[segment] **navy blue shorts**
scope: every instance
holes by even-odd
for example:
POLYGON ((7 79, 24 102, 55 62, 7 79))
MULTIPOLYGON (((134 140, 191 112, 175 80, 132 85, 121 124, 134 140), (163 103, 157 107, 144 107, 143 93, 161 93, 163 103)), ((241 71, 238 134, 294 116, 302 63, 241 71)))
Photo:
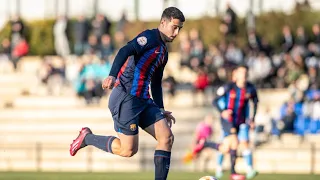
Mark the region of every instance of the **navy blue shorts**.
POLYGON ((138 127, 144 129, 149 126, 162 119, 166 117, 164 115, 161 111, 160 108, 156 105, 152 99, 145 99, 134 96, 125 92, 119 87, 115 87, 112 91, 110 97, 108 106, 111 112, 114 122, 114 128, 116 132, 122 133, 126 135, 134 135, 138 134, 138 127))
POLYGON ((236 129, 236 133, 238 136, 239 141, 249 141, 249 129, 250 131, 249 125, 248 125, 244 123, 239 125, 240 126, 235 126, 231 123, 230 122, 223 119, 221 119, 222 133, 222 138, 226 137, 227 136, 231 135, 231 129, 234 128, 236 129))

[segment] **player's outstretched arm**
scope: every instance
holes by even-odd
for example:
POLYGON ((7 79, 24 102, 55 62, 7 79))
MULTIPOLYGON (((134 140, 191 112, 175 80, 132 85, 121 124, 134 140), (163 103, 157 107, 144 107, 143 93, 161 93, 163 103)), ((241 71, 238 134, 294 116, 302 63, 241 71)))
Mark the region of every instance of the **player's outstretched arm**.
POLYGON ((113 63, 111 70, 108 77, 103 81, 102 86, 103 89, 112 89, 114 85, 116 78, 121 68, 128 58, 130 56, 135 54, 136 52, 134 48, 131 44, 126 44, 128 45, 123 46, 118 52, 113 63))
POLYGON ((172 127, 172 123, 173 125, 175 123, 175 119, 172 114, 172 112, 164 110, 163 98, 162 85, 162 80, 164 67, 159 67, 154 73, 151 82, 151 91, 154 102, 155 102, 163 113, 167 120, 169 127, 172 127))

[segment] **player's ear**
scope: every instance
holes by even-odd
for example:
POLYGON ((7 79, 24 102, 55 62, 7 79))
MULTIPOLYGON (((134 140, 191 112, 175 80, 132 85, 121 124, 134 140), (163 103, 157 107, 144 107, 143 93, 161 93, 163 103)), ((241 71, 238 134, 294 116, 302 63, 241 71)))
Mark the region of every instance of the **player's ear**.
POLYGON ((166 21, 166 19, 165 18, 161 18, 160 24, 163 26, 165 25, 166 21))
POLYGON ((169 21, 170 20, 165 17, 164 16, 161 20, 160 24, 164 27, 168 24, 169 21))

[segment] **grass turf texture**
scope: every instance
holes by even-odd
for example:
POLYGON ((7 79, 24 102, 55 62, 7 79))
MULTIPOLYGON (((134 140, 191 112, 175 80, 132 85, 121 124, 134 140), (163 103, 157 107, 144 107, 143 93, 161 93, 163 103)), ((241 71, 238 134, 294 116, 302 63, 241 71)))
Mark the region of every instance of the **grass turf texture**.
MULTIPOLYGON (((33 172, 0 172, 0 179, 3 180, 128 180, 126 179, 134 180, 149 180, 153 179, 153 172, 126 173, 83 173, 71 173, 39 172, 41 173, 33 172)), ((292 175, 282 174, 260 174, 253 180, 284 180, 288 179, 289 180, 319 180, 319 175, 295 175, 297 174, 292 175)), ((171 172, 169 175, 168 180, 197 180, 201 177, 207 175, 214 175, 214 173, 207 173, 171 172)), ((229 179, 229 174, 225 173, 223 180, 229 179)))

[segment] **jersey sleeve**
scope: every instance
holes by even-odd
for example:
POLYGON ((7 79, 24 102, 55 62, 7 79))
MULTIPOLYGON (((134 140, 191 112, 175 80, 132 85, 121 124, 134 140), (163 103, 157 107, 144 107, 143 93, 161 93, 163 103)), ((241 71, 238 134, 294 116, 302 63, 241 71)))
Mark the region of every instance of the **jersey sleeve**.
POLYGON ((164 108, 163 100, 162 83, 163 73, 168 57, 168 53, 166 53, 165 58, 165 62, 164 64, 159 66, 155 71, 152 77, 151 82, 151 91, 154 102, 160 107, 158 108, 164 108))
POLYGON ((228 85, 223 85, 225 86, 222 86, 218 88, 216 93, 216 97, 213 102, 213 105, 221 112, 227 108, 226 99, 225 97, 227 92, 229 88, 228 89, 228 85))
POLYGON ((156 44, 155 42, 155 38, 151 30, 146 30, 140 34, 132 40, 128 42, 134 49, 135 50, 135 54, 139 55, 143 54, 146 50, 153 48, 156 44))
POLYGON ((251 98, 254 104, 257 104, 259 101, 256 88, 253 86, 252 87, 251 98))

